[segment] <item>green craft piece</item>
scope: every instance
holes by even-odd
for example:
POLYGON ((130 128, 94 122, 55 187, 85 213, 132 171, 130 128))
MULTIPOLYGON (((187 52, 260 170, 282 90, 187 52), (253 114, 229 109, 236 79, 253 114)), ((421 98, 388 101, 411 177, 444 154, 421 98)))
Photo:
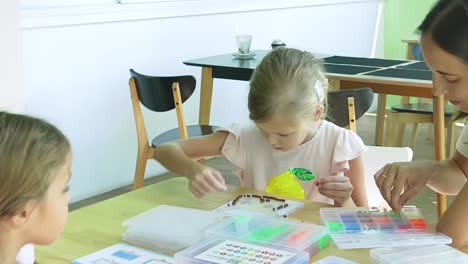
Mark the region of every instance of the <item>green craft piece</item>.
POLYGON ((268 228, 268 227, 256 229, 257 230, 252 231, 248 237, 248 240, 257 241, 270 241, 277 236, 281 234, 286 230, 287 230, 289 226, 285 224, 270 228, 268 228))
POLYGON ((319 250, 321 250, 326 247, 329 242, 330 238, 328 235, 325 235, 325 236, 321 238, 318 242, 318 246, 319 250))
POLYGON ((388 214, 388 215, 393 218, 400 217, 393 211, 389 211, 388 214))
POLYGON ((340 231, 344 230, 344 225, 338 222, 329 222, 327 223, 327 227, 328 227, 330 231, 340 231))
POLYGON ((302 168, 290 168, 289 171, 295 175, 297 179, 301 180, 302 181, 308 181, 312 180, 316 178, 316 175, 310 171, 306 169, 302 168))

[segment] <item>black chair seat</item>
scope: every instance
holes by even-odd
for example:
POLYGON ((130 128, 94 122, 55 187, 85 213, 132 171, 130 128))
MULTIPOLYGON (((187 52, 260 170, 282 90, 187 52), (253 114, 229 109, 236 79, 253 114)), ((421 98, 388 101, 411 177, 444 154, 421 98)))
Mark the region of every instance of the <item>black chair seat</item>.
MULTIPOLYGON (((180 139, 180 135, 179 130, 178 128, 174 128, 163 133, 154 138, 151 143, 153 147, 157 147, 157 146, 167 142, 176 141, 180 139)), ((187 126, 187 130, 189 138, 190 137, 194 137, 208 135, 212 134, 220 127, 215 126, 205 125, 189 125, 191 126, 187 126)))
MULTIPOLYGON (((405 113, 428 114, 433 114, 433 104, 429 103, 416 103, 412 104, 395 105, 391 107, 391 110, 398 112, 405 113)), ((452 105, 446 105, 444 110, 445 114, 444 113, 445 117, 453 117, 458 111, 456 107, 452 105)))

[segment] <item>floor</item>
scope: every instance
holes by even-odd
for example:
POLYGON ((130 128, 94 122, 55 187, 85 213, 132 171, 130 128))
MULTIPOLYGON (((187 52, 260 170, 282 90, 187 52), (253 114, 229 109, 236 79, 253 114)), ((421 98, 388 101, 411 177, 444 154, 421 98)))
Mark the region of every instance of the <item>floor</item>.
MULTIPOLYGON (((437 219, 436 204, 436 196, 434 192, 428 188, 426 188, 420 192, 411 200, 407 203, 415 205, 421 210, 429 223, 436 223, 437 219)), ((433 139, 427 137, 426 126, 422 125, 422 129, 419 129, 419 133, 414 151, 414 155, 413 160, 430 160, 434 159, 434 144, 433 139)), ((375 115, 370 114, 364 116, 358 120, 357 124, 358 132, 365 144, 371 145, 374 143, 375 127, 375 115)), ((214 158, 206 161, 206 164, 219 170, 224 176, 228 184, 234 185, 238 185, 238 179, 232 174, 233 169, 232 165, 223 158, 214 158)), ((129 185, 97 196, 74 203, 70 205, 70 210, 74 210, 121 194, 127 192, 131 191, 132 186, 129 185)), ((166 174, 151 177, 145 180, 145 185, 150 185, 176 176, 170 173, 164 173, 166 174)), ((409 126, 407 128, 405 142, 409 142, 410 129, 409 126)), ((461 127, 457 127, 457 137, 461 131, 461 127)), ((449 197, 449 203, 453 200, 449 197)))

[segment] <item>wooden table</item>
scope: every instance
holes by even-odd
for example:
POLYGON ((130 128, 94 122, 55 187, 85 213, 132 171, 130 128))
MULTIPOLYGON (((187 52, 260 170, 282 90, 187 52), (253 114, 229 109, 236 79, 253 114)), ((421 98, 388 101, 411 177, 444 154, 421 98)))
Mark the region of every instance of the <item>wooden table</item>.
MULTIPOLYGON (((337 89, 349 89, 363 87, 370 87, 374 92, 379 94, 378 99, 378 106, 375 145, 382 145, 383 141, 385 114, 386 98, 388 94, 393 95, 432 98, 434 107, 434 126, 435 156, 436 160, 445 160, 445 153, 444 100, 443 96, 432 96, 432 73, 426 68, 420 67, 421 63, 414 61, 403 61, 335 56, 323 56, 326 74, 330 81, 331 87, 337 89)), ((187 65, 202 67, 199 124, 204 125, 209 125, 214 78, 248 81, 257 65, 269 51, 257 49, 255 58, 250 60, 237 60, 230 54, 195 59, 183 62, 187 65)), ((446 195, 437 194, 437 208, 439 217, 446 211, 446 195)))
MULTIPOLYGON (((187 180, 183 178, 174 178, 120 196, 71 212, 64 232, 59 240, 52 245, 36 247, 37 264, 56 264, 71 263, 72 260, 120 242, 124 228, 120 225, 123 221, 147 210, 163 204, 209 210, 213 209, 231 200, 240 194, 247 193, 259 193, 248 189, 230 188, 227 192, 213 194, 203 199, 198 200, 189 193, 187 180)), ((349 250, 339 250, 332 243, 310 260, 315 261, 329 255, 340 256, 361 263, 370 263, 369 249, 349 250)), ((330 205, 306 201, 304 208, 294 213, 290 217, 319 224, 319 208, 330 205)))

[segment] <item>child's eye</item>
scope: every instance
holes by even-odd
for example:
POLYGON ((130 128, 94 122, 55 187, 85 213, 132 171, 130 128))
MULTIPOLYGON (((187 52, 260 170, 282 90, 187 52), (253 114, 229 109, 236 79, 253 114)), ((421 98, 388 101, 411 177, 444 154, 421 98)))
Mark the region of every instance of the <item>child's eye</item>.
POLYGON ((289 135, 291 134, 279 134, 279 136, 284 137, 288 136, 289 135))
POLYGON ((70 187, 68 186, 67 185, 63 191, 65 193, 69 192, 70 191, 70 187))

